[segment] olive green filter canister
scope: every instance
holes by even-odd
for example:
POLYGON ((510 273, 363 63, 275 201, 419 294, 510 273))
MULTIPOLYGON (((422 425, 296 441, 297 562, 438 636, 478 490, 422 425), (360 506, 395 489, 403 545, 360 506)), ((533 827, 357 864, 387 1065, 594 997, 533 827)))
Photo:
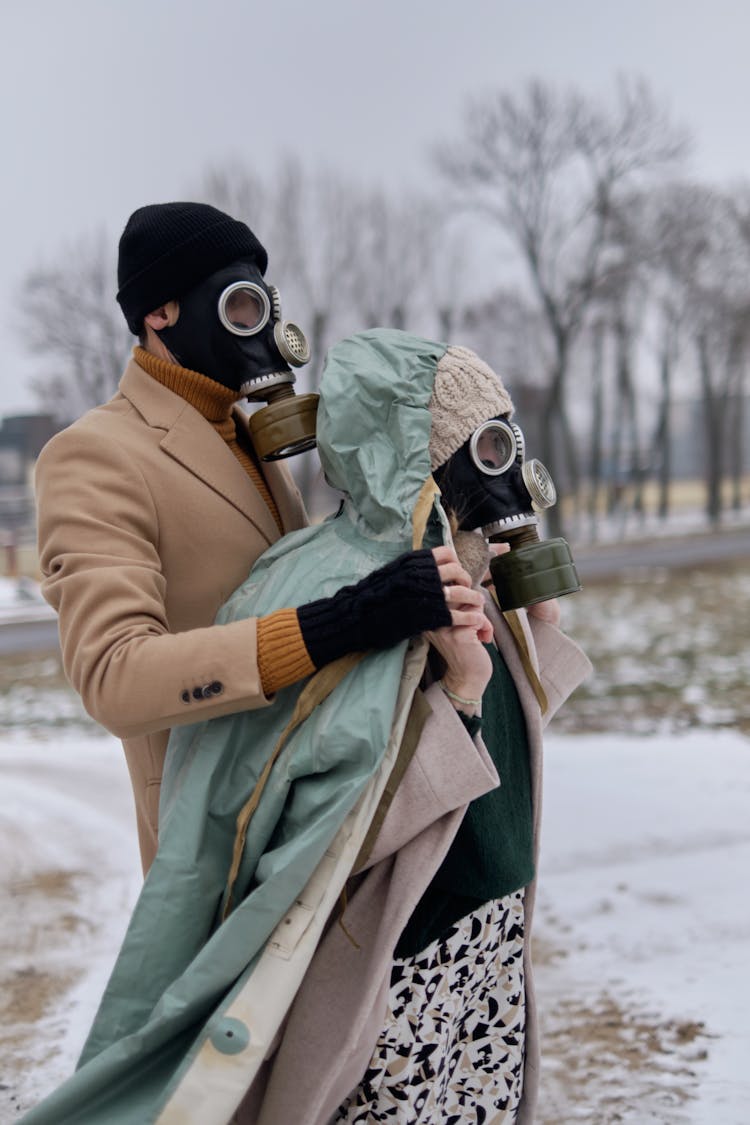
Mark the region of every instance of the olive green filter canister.
POLYGON ((552 538, 517 547, 491 560, 490 569, 500 609, 505 610, 526 607, 542 601, 579 591, 581 586, 568 543, 564 538, 552 538))

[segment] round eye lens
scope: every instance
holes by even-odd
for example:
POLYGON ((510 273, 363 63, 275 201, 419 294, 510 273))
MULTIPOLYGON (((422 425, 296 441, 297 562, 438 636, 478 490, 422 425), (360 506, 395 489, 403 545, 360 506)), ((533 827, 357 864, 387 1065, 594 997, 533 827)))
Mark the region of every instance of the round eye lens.
POLYGON ((492 476, 506 471, 515 460, 517 449, 515 437, 510 426, 502 422, 487 423, 476 431, 471 440, 471 455, 478 468, 492 476))
POLYGON ((240 282, 229 286, 222 294, 219 300, 219 316, 224 326, 237 335, 251 335, 260 330, 268 321, 270 310, 270 302, 265 292, 255 285, 240 282))

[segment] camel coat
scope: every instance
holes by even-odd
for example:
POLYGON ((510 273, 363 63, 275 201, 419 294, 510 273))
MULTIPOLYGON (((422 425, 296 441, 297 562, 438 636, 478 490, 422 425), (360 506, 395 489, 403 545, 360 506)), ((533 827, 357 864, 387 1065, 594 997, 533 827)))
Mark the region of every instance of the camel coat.
MULTIPOLYGON (((143 871, 149 868, 156 850, 159 790, 170 727, 267 705, 257 667, 255 619, 214 626, 215 613, 244 579, 257 558, 281 535, 255 484, 214 429, 190 404, 154 380, 130 359, 115 397, 54 437, 41 452, 36 471, 39 551, 43 594, 58 613, 64 670, 92 717, 122 739, 133 787, 143 871)), ((263 464, 264 476, 278 508, 285 532, 306 525, 304 504, 285 464, 263 464)), ((247 429, 246 415, 235 407, 238 424, 247 429)))

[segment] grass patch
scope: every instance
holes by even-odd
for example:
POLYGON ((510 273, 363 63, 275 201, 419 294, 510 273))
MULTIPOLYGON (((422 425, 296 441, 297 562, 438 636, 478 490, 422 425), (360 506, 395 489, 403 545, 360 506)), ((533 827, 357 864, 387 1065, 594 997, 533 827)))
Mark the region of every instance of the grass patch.
POLYGON ((730 726, 750 733, 750 630, 750 576, 743 562, 683 571, 657 571, 644 581, 643 577, 596 584, 563 601, 563 628, 581 644, 594 664, 594 676, 575 693, 555 720, 556 727, 570 731, 632 731, 640 734, 700 727, 712 729, 730 726))

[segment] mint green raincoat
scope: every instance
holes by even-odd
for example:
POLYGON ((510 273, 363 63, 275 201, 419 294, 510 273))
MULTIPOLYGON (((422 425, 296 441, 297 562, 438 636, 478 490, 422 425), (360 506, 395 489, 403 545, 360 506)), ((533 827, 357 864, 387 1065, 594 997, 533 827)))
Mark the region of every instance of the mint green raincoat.
MULTIPOLYGON (((168 1125, 225 1125, 271 1046, 363 842, 397 753, 412 698, 422 672, 426 645, 404 643, 392 649, 338 662, 311 679, 279 692, 272 706, 173 730, 162 785, 159 847, 75 1074, 23 1120, 24 1125, 168 1125)), ((290 534, 269 550, 222 610, 218 621, 227 622, 330 595, 416 545, 431 546, 443 541, 444 517, 433 497, 429 465, 430 401, 436 366, 446 346, 392 330, 376 329, 344 340, 330 351, 323 376, 318 421, 318 449, 328 481, 346 496, 341 512, 321 525, 290 534)))

